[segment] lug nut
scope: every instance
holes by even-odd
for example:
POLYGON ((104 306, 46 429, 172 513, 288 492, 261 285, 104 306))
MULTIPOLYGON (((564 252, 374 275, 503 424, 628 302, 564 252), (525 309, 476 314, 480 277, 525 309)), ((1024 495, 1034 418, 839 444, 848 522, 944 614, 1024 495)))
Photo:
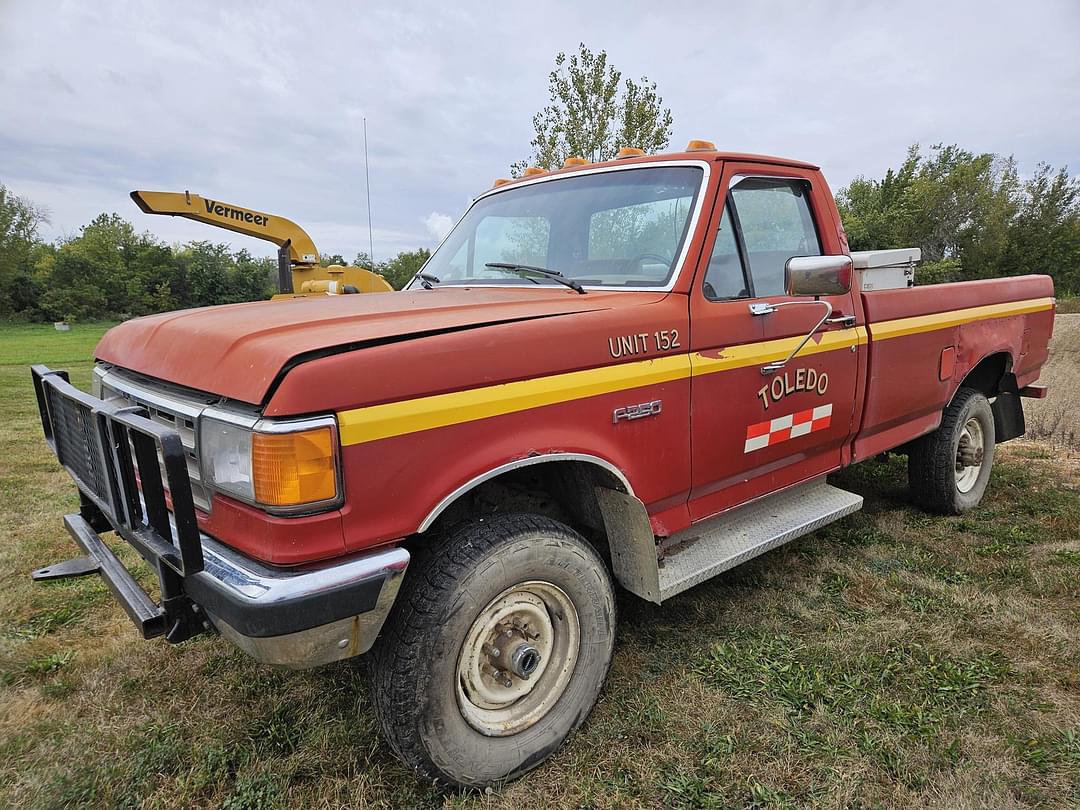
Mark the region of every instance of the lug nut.
POLYGON ((514 618, 512 622, 514 628, 518 630, 524 638, 531 640, 535 640, 539 638, 539 634, 532 632, 529 625, 517 618, 514 618))
POLYGON ((488 664, 482 664, 481 671, 491 677, 498 683, 507 688, 512 687, 513 683, 509 675, 504 671, 496 668, 488 664))

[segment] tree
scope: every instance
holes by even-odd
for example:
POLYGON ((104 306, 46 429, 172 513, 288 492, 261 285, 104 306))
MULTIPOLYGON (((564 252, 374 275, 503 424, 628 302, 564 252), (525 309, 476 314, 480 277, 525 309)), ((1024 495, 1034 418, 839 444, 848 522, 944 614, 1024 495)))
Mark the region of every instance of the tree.
POLYGON ((1080 294, 1080 181, 1070 177, 1065 169, 1056 171, 1047 164, 1040 164, 1033 175, 1024 185, 1024 193, 1016 214, 1009 224, 1007 238, 1000 265, 1003 274, 1052 273, 1058 293, 1080 294))
POLYGON ((81 229, 80 235, 60 244, 41 298, 42 309, 53 319, 86 319, 130 312, 139 308, 138 282, 128 270, 137 253, 138 238, 132 225, 116 215, 101 214, 81 229))
POLYGON ((852 249, 884 248, 917 245, 922 248, 924 261, 934 262, 956 258, 973 244, 989 236, 987 229, 996 228, 999 237, 1014 207, 1016 180, 1014 163, 989 153, 973 154, 954 145, 944 146, 939 144, 932 147, 925 157, 917 144, 910 147, 905 160, 898 170, 889 169, 881 182, 859 177, 838 193, 837 200, 852 249))
POLYGON ((13 194, 6 186, 0 183, 0 313, 8 315, 23 310, 36 296, 32 271, 34 250, 38 242, 38 227, 48 220, 45 212, 29 201, 13 194))
POLYGON ((255 258, 244 248, 232 255, 232 265, 228 272, 230 283, 229 303, 267 299, 277 292, 277 258, 255 258))
POLYGON ((132 224, 115 214, 101 214, 82 228, 77 236, 47 244, 38 237, 37 228, 46 219, 41 209, 14 195, 0 183, 0 316, 42 320, 115 318, 148 314, 181 308, 266 299, 276 291, 276 260, 254 257, 243 249, 233 253, 228 245, 198 241, 182 246, 169 246, 149 232, 138 233, 132 224))
POLYGON ((378 271, 391 285, 396 290, 400 290, 415 274, 430 256, 430 251, 424 247, 413 251, 402 251, 393 258, 381 265, 378 271))
POLYGON ((193 241, 180 250, 177 255, 190 290, 190 299, 182 303, 186 306, 203 306, 233 303, 269 298, 276 289, 276 260, 267 258, 255 259, 245 249, 232 254, 228 245, 199 241, 193 241))
POLYGON ((1020 181, 1015 160, 988 153, 976 154, 952 145, 935 145, 926 155, 914 144, 898 169, 889 169, 881 181, 859 177, 837 193, 837 202, 852 250, 921 247, 924 261, 916 276, 920 284, 1044 272, 1054 277, 1057 290, 1065 294, 1080 294, 1080 184, 1063 169, 1056 171, 1042 163, 1027 182, 1020 181))
POLYGON ((605 50, 593 53, 581 42, 577 53, 569 57, 562 51, 555 58, 556 68, 549 75, 550 103, 533 117, 535 136, 531 142, 533 153, 530 159, 513 164, 510 172, 519 177, 528 164, 547 169, 559 168, 568 157, 579 156, 594 162, 613 159, 621 147, 640 147, 650 154, 664 149, 669 143, 673 118, 670 110, 664 107, 656 83, 643 76, 639 81, 622 80, 622 72, 610 65, 605 50))

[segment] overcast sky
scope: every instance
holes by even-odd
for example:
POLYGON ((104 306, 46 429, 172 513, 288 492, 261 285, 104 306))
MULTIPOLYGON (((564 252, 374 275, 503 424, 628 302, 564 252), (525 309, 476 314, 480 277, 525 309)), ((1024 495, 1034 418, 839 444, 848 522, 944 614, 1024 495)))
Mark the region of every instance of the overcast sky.
POLYGON ((821 164, 834 190, 861 173, 875 177, 901 161, 909 143, 955 142, 972 150, 1014 154, 1026 173, 1039 161, 1080 169, 1080 0, 886 2, 661 2, 395 3, 159 2, 0 0, 0 182, 51 211, 46 237, 70 236, 99 212, 117 212, 170 242, 213 238, 269 256, 271 245, 180 219, 143 215, 126 196, 131 189, 184 190, 293 218, 309 231, 321 251, 351 256, 367 246, 362 120, 368 118, 375 258, 434 243, 474 196, 529 152, 532 114, 547 102, 547 75, 559 50, 602 49, 627 76, 653 78, 674 116, 673 149, 693 137, 713 139, 720 148, 787 155, 821 164))

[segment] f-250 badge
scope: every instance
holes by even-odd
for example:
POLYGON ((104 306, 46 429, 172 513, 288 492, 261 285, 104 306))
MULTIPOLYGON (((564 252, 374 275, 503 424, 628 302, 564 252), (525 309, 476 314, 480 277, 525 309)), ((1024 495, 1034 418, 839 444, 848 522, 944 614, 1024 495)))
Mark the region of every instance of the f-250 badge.
POLYGON ((816 393, 823 396, 827 392, 829 381, 828 374, 812 368, 801 368, 791 371, 786 371, 781 375, 775 377, 757 392, 765 410, 769 409, 771 403, 779 402, 785 397, 791 394, 803 391, 816 393))
POLYGON ((653 416, 658 416, 662 411, 662 400, 653 400, 653 401, 636 404, 614 409, 612 421, 614 425, 620 421, 625 420, 630 421, 653 416))

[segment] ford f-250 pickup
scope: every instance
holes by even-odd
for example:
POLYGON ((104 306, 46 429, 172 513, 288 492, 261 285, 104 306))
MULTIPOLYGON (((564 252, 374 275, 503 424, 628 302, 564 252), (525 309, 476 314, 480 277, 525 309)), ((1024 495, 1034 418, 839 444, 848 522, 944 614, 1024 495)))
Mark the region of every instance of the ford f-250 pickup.
POLYGON ((479 196, 405 292, 252 303, 142 317, 111 329, 97 347, 92 395, 73 388, 63 372, 37 366, 32 373, 46 439, 79 487, 82 507, 63 520, 84 556, 34 572, 39 579, 99 572, 145 637, 164 635, 171 643, 215 631, 263 662, 303 668, 368 653, 374 710, 389 744, 416 772, 444 783, 477 787, 516 776, 540 764, 585 720, 603 685, 612 656, 616 614, 613 584, 657 604, 737 564, 859 509, 862 498, 825 482, 830 472, 892 450, 908 454, 912 496, 925 510, 956 514, 979 504, 990 474, 995 444, 1025 432, 1020 397, 1036 395, 1056 310, 1051 279, 1042 275, 865 292, 828 186, 816 166, 792 160, 721 152, 703 141, 680 153, 648 157, 633 149, 611 162, 528 172, 479 196), (102 538, 111 531, 139 551, 160 577, 160 599, 150 599, 102 538))

